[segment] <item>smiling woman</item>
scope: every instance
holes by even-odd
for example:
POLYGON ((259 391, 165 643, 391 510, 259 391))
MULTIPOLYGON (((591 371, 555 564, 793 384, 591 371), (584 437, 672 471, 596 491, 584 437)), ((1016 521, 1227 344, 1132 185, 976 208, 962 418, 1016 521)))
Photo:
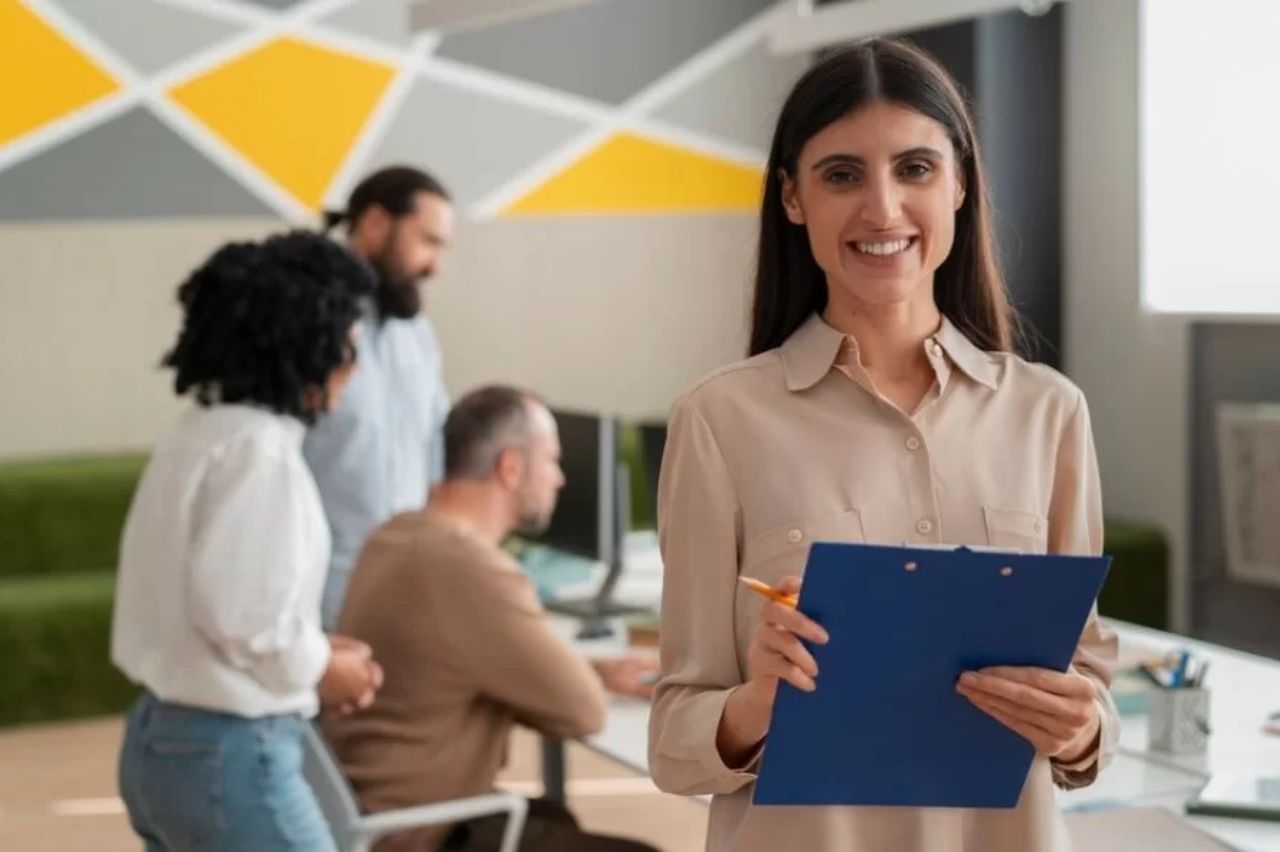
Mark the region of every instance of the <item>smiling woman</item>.
POLYGON ((931 293, 926 287, 915 296, 937 304, 971 340, 988 350, 1007 351, 1012 347, 1016 319, 1009 307, 996 251, 985 173, 972 120, 955 84, 933 60, 904 45, 886 43, 868 64, 869 51, 817 66, 797 85, 778 123, 768 165, 756 282, 756 301, 750 355, 778 346, 812 313, 825 310, 830 296, 846 314, 854 301, 890 302, 926 274, 937 273, 931 293), (892 256, 907 255, 889 264, 868 267, 868 256, 892 256), (887 267, 893 273, 870 283, 860 273, 887 267), (828 292, 831 275, 841 285, 828 292))
POLYGON ((955 235, 955 215, 965 199, 964 183, 943 126, 912 109, 877 101, 824 128, 810 140, 792 178, 789 173, 780 177, 784 206, 789 222, 806 227, 813 256, 834 286, 829 293, 829 310, 842 315, 853 315, 858 304, 881 305, 912 299, 927 311, 935 297, 928 289, 915 286, 924 272, 937 269, 952 251, 955 235), (860 153, 844 153, 855 145, 860 153), (912 145, 924 139, 928 145, 912 145))
MULTIPOLYGON (((1091 615, 1068 672, 1005 666, 963 673, 954 687, 960 698, 1032 743, 1038 752, 1017 806, 1007 811, 927 808, 753 807, 752 793, 779 683, 823 695, 816 661, 804 644, 842 641, 792 607, 757 597, 737 579, 755 577, 787 595, 797 594, 810 541, 1013 547, 1026 552, 1096 554, 1102 549, 1101 497, 1087 408, 1080 390, 1050 368, 1025 362, 1010 351, 1016 325, 996 258, 984 172, 972 120, 954 83, 932 59, 903 42, 871 40, 827 57, 798 82, 782 110, 773 141, 763 205, 749 359, 715 372, 675 405, 658 491, 664 569, 662 678, 651 717, 650 763, 657 785, 670 792, 713 795, 709 850, 1012 849, 1048 852, 1070 848, 1052 788, 1090 784, 1113 750, 1119 721, 1107 691, 1115 637, 1091 615)), ((868 700, 892 701, 893 684, 868 684, 868 700)), ((906 623, 902 632, 930 630, 931 624, 906 623)))

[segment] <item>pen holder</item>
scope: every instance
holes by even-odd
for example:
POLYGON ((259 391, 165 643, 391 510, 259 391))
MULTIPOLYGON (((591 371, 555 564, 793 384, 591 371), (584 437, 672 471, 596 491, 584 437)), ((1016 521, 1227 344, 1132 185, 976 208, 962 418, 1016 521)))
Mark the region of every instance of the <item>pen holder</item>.
POLYGON ((1148 748, 1170 754, 1196 754, 1206 751, 1210 731, 1209 722, 1209 692, 1202 687, 1156 689, 1150 694, 1148 705, 1148 748))

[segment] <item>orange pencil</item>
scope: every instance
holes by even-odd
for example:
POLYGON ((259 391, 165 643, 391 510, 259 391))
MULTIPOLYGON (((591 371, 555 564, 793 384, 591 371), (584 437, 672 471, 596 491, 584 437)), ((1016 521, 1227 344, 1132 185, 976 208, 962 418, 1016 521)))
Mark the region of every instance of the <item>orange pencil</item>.
POLYGON ((759 580, 745 576, 740 576, 739 580, 751 590, 781 604, 793 608, 798 607, 798 598, 793 595, 788 595, 759 580))

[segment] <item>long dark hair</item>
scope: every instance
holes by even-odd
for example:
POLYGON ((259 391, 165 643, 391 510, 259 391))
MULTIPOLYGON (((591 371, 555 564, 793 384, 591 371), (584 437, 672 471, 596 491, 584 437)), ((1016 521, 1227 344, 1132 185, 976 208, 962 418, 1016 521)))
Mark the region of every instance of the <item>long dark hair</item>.
POLYGON ((1017 323, 1006 292, 995 243, 987 184, 972 118, 956 83, 934 59, 910 44, 896 40, 871 39, 837 51, 816 64, 796 84, 785 103, 777 123, 770 152, 762 206, 749 355, 754 355, 779 346, 813 313, 825 310, 828 295, 825 275, 813 257, 804 226, 792 224, 785 216, 782 200, 783 174, 795 178, 798 157, 805 144, 824 128, 870 102, 883 101, 907 107, 940 123, 949 135, 964 182, 965 196, 957 213, 953 249, 935 274, 934 297, 940 311, 975 344, 988 351, 1010 351, 1017 323))

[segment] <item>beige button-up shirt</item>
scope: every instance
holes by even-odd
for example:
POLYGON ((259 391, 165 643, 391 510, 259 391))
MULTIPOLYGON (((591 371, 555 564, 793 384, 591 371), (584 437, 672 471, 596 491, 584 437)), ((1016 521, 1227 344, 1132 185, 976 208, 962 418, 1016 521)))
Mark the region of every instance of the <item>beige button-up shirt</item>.
POLYGON ((937 377, 933 387, 909 417, 879 394, 861 364, 855 343, 814 315, 779 348, 719 370, 684 396, 674 407, 660 485, 659 527, 665 569, 662 642, 663 671, 650 722, 650 765, 657 784, 671 793, 713 795, 707 849, 761 852, 1011 850, 1037 852, 1071 848, 1052 788, 1088 785, 1114 749, 1120 722, 1107 690, 1116 637, 1092 614, 1071 665, 1098 685, 1101 726, 1098 751, 1067 767, 1037 755, 1016 808, 1010 810, 855 807, 755 807, 750 804, 760 752, 743 767, 726 766, 716 747, 716 731, 729 694, 747 679, 746 658, 762 600, 735 581, 743 573, 774 584, 786 574, 802 574, 810 541, 1007 546, 1027 552, 1099 554, 1102 546, 1101 497, 1087 408, 1081 392, 1059 373, 1009 354, 982 352, 946 319, 923 347, 937 377))

